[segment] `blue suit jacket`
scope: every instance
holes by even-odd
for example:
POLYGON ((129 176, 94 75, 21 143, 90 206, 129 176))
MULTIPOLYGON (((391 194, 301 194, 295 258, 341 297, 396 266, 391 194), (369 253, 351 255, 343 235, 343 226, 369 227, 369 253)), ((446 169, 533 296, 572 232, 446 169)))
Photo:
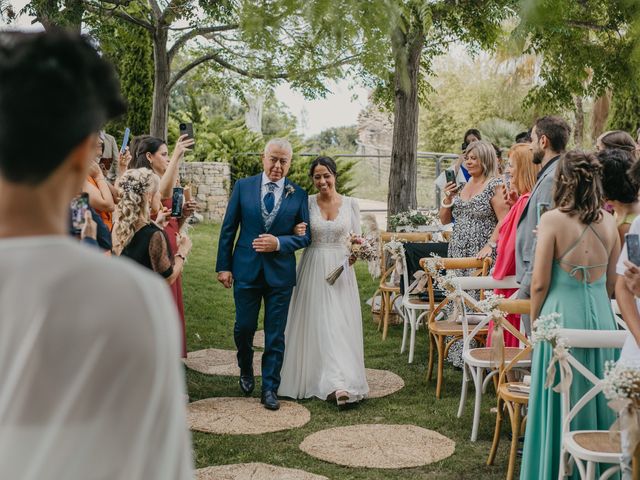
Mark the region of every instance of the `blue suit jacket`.
POLYGON ((296 266, 295 251, 309 245, 311 240, 309 227, 305 236, 296 236, 293 232, 295 225, 301 222, 309 223, 308 196, 304 189, 286 179, 280 208, 269 230, 265 229, 261 209, 261 193, 262 173, 236 182, 228 204, 219 238, 216 271, 232 271, 235 283, 253 285, 262 271, 267 284, 273 287, 294 286, 296 282, 296 266), (252 246, 253 240, 265 232, 278 237, 280 244, 280 251, 267 253, 257 253, 252 246), (287 188, 290 184, 296 190, 292 193, 287 195, 287 188), (239 226, 240 233, 234 247, 234 242, 239 226))

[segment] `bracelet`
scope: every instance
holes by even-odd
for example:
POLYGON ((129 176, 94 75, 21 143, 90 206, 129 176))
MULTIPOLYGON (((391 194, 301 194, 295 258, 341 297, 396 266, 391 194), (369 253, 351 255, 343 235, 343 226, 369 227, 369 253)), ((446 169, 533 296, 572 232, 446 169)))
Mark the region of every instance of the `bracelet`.
POLYGON ((187 263, 186 262, 186 256, 179 252, 175 254, 175 258, 176 257, 182 258, 183 262, 187 263))
POLYGON ((450 208, 452 207, 454 203, 453 200, 448 204, 445 203, 445 199, 443 198, 441 202, 441 207, 444 208, 450 208))

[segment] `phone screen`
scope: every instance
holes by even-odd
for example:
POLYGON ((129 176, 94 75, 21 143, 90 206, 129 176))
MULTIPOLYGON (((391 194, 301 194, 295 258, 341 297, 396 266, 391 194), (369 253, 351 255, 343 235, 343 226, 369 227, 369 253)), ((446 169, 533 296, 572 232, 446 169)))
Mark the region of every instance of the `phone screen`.
POLYGON ((173 191, 172 200, 171 217, 181 217, 182 215, 183 204, 184 194, 184 189, 181 187, 174 187, 173 191))
POLYGON ((453 169, 448 169, 446 171, 445 169, 445 174, 446 182, 449 183, 456 183, 456 175, 453 169))
POLYGON ((511 182, 511 175, 508 173, 504 173, 504 178, 503 180, 505 189, 508 191, 510 190, 511 182))
POLYGON ((70 205, 71 213, 71 222, 72 230, 74 234, 79 234, 84 226, 85 222, 85 214, 89 208, 89 198, 88 193, 81 193, 81 194, 73 198, 70 205))
POLYGON ((638 234, 625 234, 625 242, 626 242, 628 258, 630 262, 637 266, 640 266, 640 239, 638 234))
POLYGON ((547 203, 542 202, 537 204, 537 223, 539 223, 541 217, 545 212, 549 210, 550 205, 547 203))
POLYGON ((125 129, 123 141, 121 146, 120 153, 122 154, 124 153, 129 141, 130 132, 130 128, 128 127, 125 129))

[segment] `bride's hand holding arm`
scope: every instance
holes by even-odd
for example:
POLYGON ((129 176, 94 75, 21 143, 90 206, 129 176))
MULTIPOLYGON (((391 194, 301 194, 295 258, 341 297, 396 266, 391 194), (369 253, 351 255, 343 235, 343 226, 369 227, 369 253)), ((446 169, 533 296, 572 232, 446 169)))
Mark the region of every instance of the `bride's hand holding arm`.
POLYGON ((307 224, 306 222, 302 222, 297 224, 294 228, 294 235, 300 236, 304 236, 306 234, 307 224))

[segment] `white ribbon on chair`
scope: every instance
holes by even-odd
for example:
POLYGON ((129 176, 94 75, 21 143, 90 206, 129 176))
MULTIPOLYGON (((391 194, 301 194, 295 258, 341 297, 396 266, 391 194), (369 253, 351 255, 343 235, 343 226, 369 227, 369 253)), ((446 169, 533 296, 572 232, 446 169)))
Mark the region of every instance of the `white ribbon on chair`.
POLYGON ((552 389, 557 392, 566 392, 572 383, 572 370, 568 360, 569 358, 569 352, 564 344, 559 343, 554 346, 552 359, 547 369, 546 375, 545 388, 550 388, 553 384, 556 374, 556 362, 559 366, 561 371, 561 381, 552 389))

